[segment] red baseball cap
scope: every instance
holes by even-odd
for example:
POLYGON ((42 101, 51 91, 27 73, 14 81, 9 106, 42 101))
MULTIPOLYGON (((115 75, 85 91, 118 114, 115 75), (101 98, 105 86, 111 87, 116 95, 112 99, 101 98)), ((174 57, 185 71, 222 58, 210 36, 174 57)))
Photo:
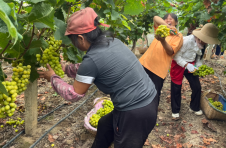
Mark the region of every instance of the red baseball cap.
MULTIPOLYGON (((92 8, 88 7, 85 7, 87 8, 78 11, 71 15, 69 19, 68 18, 67 26, 66 30, 65 35, 76 34, 82 34, 90 32, 97 28, 94 24, 94 21, 98 15, 96 13, 92 8)), ((109 25, 100 23, 100 25, 107 27, 111 27, 109 25)))

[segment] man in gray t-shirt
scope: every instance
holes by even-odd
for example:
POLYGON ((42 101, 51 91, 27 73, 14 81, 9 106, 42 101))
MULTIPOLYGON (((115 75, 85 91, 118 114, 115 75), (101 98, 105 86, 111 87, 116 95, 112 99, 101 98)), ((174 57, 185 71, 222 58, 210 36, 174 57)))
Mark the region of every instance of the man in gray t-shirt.
POLYGON ((113 42, 109 42, 109 46, 92 46, 90 51, 89 49, 85 55, 76 75, 76 80, 80 82, 90 84, 94 83, 99 89, 105 93, 110 95, 114 105, 115 109, 119 111, 125 111, 143 107, 151 103, 154 98, 156 94, 155 86, 144 70, 144 69, 134 54, 119 40, 115 38, 113 42))

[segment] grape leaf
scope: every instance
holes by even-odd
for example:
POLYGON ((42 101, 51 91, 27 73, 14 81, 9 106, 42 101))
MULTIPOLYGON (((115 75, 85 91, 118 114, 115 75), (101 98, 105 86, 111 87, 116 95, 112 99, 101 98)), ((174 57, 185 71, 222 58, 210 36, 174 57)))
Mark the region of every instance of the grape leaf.
POLYGON ((111 5, 113 9, 115 9, 115 5, 113 0, 108 0, 103 2, 107 3, 105 4, 110 4, 111 5))
POLYGON ((118 20, 116 19, 120 18, 120 14, 114 10, 112 10, 111 15, 111 20, 118 20))
POLYGON ((14 45, 15 45, 18 39, 18 34, 17 30, 9 18, 10 14, 11 16, 11 11, 13 11, 8 4, 3 1, 0 1, 0 18, 4 21, 7 26, 9 33, 14 40, 14 45))
POLYGON ((141 3, 141 0, 126 0, 127 3, 124 8, 124 13, 126 14, 133 15, 137 15, 143 11, 144 9, 141 3))
POLYGON ((56 17, 54 18, 55 22, 56 30, 54 34, 54 38, 57 40, 62 40, 62 43, 66 45, 72 44, 71 43, 70 39, 66 36, 64 35, 66 30, 67 25, 63 21, 56 18, 56 17))
POLYGON ((53 8, 50 4, 48 4, 41 2, 42 3, 37 3, 32 9, 29 15, 28 16, 28 21, 31 22, 41 22, 47 25, 52 28, 54 28, 54 19, 53 21, 54 16, 54 12, 55 12, 53 8))
POLYGON ((2 92, 2 93, 7 95, 8 97, 8 92, 7 91, 2 83, 2 81, 0 81, 0 92, 2 92))
POLYGON ((31 70, 30 77, 30 81, 33 82, 38 78, 39 78, 39 74, 37 73, 36 66, 35 65, 31 65, 31 70))

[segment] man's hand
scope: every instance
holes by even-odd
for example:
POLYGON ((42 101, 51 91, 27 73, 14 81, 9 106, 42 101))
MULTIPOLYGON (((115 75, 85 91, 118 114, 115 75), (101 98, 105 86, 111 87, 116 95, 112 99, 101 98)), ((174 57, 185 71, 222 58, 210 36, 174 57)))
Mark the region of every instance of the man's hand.
POLYGON ((50 80, 51 76, 55 74, 55 73, 52 68, 51 68, 49 64, 47 64, 48 71, 40 72, 38 72, 40 78, 44 78, 47 79, 48 82, 50 82, 50 80))

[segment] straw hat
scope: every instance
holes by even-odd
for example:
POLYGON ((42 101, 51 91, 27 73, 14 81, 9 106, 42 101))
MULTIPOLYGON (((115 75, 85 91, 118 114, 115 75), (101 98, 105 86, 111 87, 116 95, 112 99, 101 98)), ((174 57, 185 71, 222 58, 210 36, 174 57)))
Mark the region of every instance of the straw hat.
POLYGON ((218 34, 219 30, 218 29, 215 25, 211 23, 208 23, 204 25, 201 29, 195 30, 192 32, 194 36, 195 36, 204 42, 210 44, 220 44, 220 41, 218 39, 218 34))

